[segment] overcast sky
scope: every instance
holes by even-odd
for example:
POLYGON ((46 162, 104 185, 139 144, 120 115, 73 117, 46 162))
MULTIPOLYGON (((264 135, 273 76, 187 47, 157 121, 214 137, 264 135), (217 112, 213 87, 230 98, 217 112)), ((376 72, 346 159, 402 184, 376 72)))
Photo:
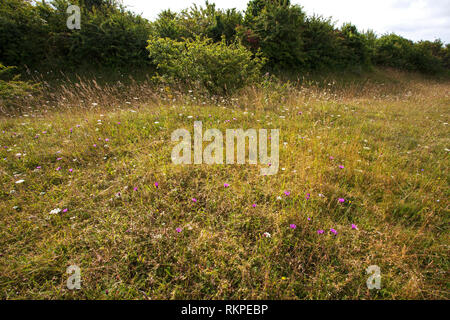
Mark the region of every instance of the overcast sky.
MULTIPOLYGON (((371 29, 380 34, 394 32, 405 37, 416 41, 421 40, 434 40, 439 38, 446 43, 450 43, 450 0, 322 0, 291 0, 291 3, 302 5, 308 15, 315 13, 327 17, 331 17, 340 25, 345 22, 351 22, 359 28, 364 30, 371 29)), ((124 4, 137 13, 142 13, 144 17, 152 20, 156 18, 158 13, 164 9, 170 9, 176 11, 189 7, 193 3, 203 5, 205 0, 123 0, 124 4)), ((246 7, 247 0, 210 0, 220 8, 236 8, 243 11, 246 7)))

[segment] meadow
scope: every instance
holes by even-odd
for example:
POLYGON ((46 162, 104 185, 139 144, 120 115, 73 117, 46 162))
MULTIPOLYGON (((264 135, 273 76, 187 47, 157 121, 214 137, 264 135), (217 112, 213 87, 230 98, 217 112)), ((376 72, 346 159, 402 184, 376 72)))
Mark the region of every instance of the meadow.
POLYGON ((267 78, 262 84, 249 86, 230 96, 211 96, 196 90, 153 84, 149 81, 103 83, 99 80, 65 80, 47 90, 45 95, 28 97, 17 111, 3 110, 0 120, 0 299, 449 299, 449 291, 449 130, 450 82, 420 75, 383 69, 354 79, 332 78, 283 82, 267 78), (202 121, 204 129, 280 129, 280 167, 277 175, 260 176, 260 165, 174 165, 171 160, 171 132, 184 127, 192 133, 194 121, 202 121), (366 268, 375 264, 381 269, 381 290, 368 290, 366 268), (72 265, 80 266, 81 290, 68 290, 66 269, 72 265))

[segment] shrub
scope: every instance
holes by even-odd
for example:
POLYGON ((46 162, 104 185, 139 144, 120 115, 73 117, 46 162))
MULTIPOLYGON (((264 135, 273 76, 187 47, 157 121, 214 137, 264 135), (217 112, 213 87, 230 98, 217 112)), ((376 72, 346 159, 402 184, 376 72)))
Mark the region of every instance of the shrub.
POLYGON ((446 69, 450 69, 450 67, 448 64, 448 49, 449 45, 445 46, 444 45, 441 40, 436 40, 432 42, 430 41, 420 41, 417 43, 415 45, 419 52, 419 57, 423 59, 422 61, 418 61, 423 65, 422 69, 431 70, 435 69, 434 72, 438 72, 446 69))
POLYGON ((346 67, 351 66, 365 67, 370 65, 371 59, 369 55, 369 49, 366 42, 365 37, 357 30, 356 26, 347 23, 342 26, 340 34, 342 62, 346 67))
POLYGON ((143 65, 149 63, 145 47, 150 33, 151 25, 147 20, 126 10, 114 0, 70 0, 37 1, 33 4, 27 0, 3 0, 0 9, 0 61, 8 65, 27 66, 31 68, 58 69, 77 69, 83 65, 99 67, 123 67, 131 65, 143 65), (82 21, 81 30, 69 30, 66 25, 67 16, 66 9, 71 4, 78 4, 81 9, 82 21))
POLYGON ((449 71, 450 71, 450 44, 446 44, 446 45, 442 52, 442 58, 444 67, 449 71))
POLYGON ((244 15, 235 9, 222 10, 207 1, 203 7, 195 5, 178 13, 167 10, 162 12, 153 23, 125 9, 119 0, 51 0, 47 1, 17 0, 1 0, 0 11, 0 61, 6 65, 14 65, 23 71, 26 67, 43 72, 51 70, 76 71, 107 68, 113 70, 120 69, 130 71, 130 66, 140 68, 151 63, 146 48, 148 39, 168 38, 180 42, 190 39, 195 42, 198 37, 209 38, 215 43, 222 43, 224 37, 227 45, 233 45, 237 39, 254 54, 260 51, 267 61, 266 69, 277 73, 329 69, 337 70, 366 67, 374 64, 427 73, 438 73, 450 68, 450 47, 439 41, 423 41, 415 43, 394 34, 378 37, 372 32, 360 33, 354 25, 346 24, 340 29, 335 27, 331 20, 313 16, 307 17, 300 6, 291 4, 290 0, 250 0, 244 15), (67 15, 66 10, 69 4, 80 5, 82 15, 81 30, 69 30, 66 25, 67 15))
MULTIPOLYGON (((57 31, 49 36, 50 47, 59 49, 66 54, 57 53, 49 60, 57 61, 59 65, 67 64, 74 67, 78 67, 87 64, 92 66, 121 67, 132 65, 144 65, 149 63, 145 49, 147 39, 150 33, 150 25, 145 19, 126 10, 114 1, 103 0, 93 1, 78 1, 82 11, 82 25, 80 30, 69 30, 65 27, 66 21, 66 16, 62 15, 62 21, 57 21, 51 28, 57 31)), ((49 10, 54 11, 53 15, 66 11, 69 2, 65 0, 53 1, 49 10)), ((76 4, 77 1, 70 1, 76 4)))
POLYGON ((29 82, 19 80, 19 75, 13 75, 13 71, 16 67, 9 66, 7 67, 0 63, 0 99, 1 105, 14 105, 20 103, 20 99, 28 95, 36 90, 37 85, 29 82))
POLYGON ((319 16, 311 16, 306 19, 305 28, 302 36, 303 38, 304 49, 306 54, 306 59, 305 63, 308 69, 315 70, 320 70, 332 68, 336 68, 337 61, 339 60, 339 44, 334 25, 331 21, 331 19, 326 19, 319 16))
POLYGON ((215 5, 206 1, 205 7, 194 5, 188 9, 183 10, 179 13, 175 13, 169 10, 166 10, 160 13, 157 20, 153 24, 153 29, 152 36, 158 38, 169 38, 175 40, 181 41, 186 38, 194 39, 198 36, 211 38, 215 42, 220 42, 224 35, 228 43, 233 42, 236 34, 236 27, 242 23, 243 18, 241 13, 235 9, 230 9, 224 10, 216 9, 215 5))
POLYGON ((0 7, 0 60, 7 65, 14 65, 21 66, 25 64, 29 66, 39 63, 45 53, 45 50, 42 45, 46 41, 45 36, 47 32, 45 24, 43 23, 35 6, 31 5, 31 1, 21 0, 2 0, 0 7))
MULTIPOLYGON (((436 45, 431 46, 428 44, 423 42, 415 43, 411 41, 394 34, 392 34, 383 36, 377 41, 376 46, 375 61, 379 64, 412 71, 419 71, 425 73, 437 73, 443 70, 443 58, 432 54, 434 53, 440 52, 440 50, 436 50, 436 45)), ((441 49, 444 50, 441 43, 440 45, 441 49)))
POLYGON ((263 62, 259 55, 253 56, 253 53, 237 42, 231 44, 227 44, 224 37, 219 43, 213 43, 212 39, 196 37, 194 40, 190 39, 183 41, 178 41, 167 38, 151 38, 148 42, 147 50, 161 77, 169 81, 180 81, 190 85, 199 85, 207 89, 210 93, 217 94, 228 94, 233 92, 258 79, 263 62))
POLYGON ((164 10, 158 14, 158 18, 153 22, 152 27, 152 37, 157 38, 168 38, 174 40, 181 40, 189 36, 189 35, 183 27, 179 20, 178 14, 170 10, 164 10))
POLYGON ((356 27, 350 24, 344 24, 340 30, 336 28, 330 18, 325 18, 318 16, 311 16, 306 19, 302 35, 304 51, 306 56, 305 68, 311 70, 339 70, 351 68, 355 68, 370 67, 372 54, 370 48, 370 41, 366 35, 359 32, 356 27))
POLYGON ((412 70, 414 67, 411 63, 411 59, 413 48, 413 42, 404 38, 394 34, 382 36, 376 43, 376 54, 375 59, 378 64, 412 70))
POLYGON ((244 27, 240 31, 240 36, 247 45, 252 42, 257 43, 256 49, 261 49, 262 55, 268 59, 268 66, 273 69, 298 69, 304 65, 306 57, 303 49, 302 32, 304 25, 305 15, 300 7, 296 5, 291 5, 288 0, 254 0, 249 2, 246 12, 244 27))

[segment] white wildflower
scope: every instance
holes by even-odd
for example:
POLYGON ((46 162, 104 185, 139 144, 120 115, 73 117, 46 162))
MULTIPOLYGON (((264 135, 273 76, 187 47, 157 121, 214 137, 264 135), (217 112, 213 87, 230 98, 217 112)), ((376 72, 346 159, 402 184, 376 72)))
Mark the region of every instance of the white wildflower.
POLYGON ((52 210, 51 209, 50 214, 55 215, 53 214, 57 214, 61 212, 61 209, 60 208, 56 208, 52 210))

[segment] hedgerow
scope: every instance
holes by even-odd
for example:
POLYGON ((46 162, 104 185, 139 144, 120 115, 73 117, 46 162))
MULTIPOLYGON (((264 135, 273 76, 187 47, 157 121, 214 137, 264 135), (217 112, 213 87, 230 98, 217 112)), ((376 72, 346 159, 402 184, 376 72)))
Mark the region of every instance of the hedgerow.
POLYGON ((445 45, 439 40, 432 42, 428 41, 414 42, 391 33, 380 37, 371 31, 362 32, 349 23, 338 28, 331 20, 316 16, 308 16, 300 6, 292 4, 289 0, 250 0, 244 13, 234 9, 217 9, 213 3, 206 2, 204 6, 193 6, 180 12, 164 11, 153 22, 131 12, 114 0, 54 0, 49 2, 24 0, 3 0, 0 9, 0 62, 6 65, 14 65, 23 70, 27 69, 78 70, 82 67, 93 68, 127 69, 155 64, 148 55, 146 49, 148 39, 167 38, 178 42, 194 40, 198 37, 211 39, 209 47, 224 41, 229 45, 239 41, 253 53, 260 52, 266 59, 265 70, 283 72, 287 70, 298 72, 324 70, 343 70, 368 68, 379 65, 433 74, 449 71, 450 66, 449 44, 445 45), (82 25, 80 30, 69 30, 66 25, 67 15, 66 10, 70 3, 81 7, 82 25))

